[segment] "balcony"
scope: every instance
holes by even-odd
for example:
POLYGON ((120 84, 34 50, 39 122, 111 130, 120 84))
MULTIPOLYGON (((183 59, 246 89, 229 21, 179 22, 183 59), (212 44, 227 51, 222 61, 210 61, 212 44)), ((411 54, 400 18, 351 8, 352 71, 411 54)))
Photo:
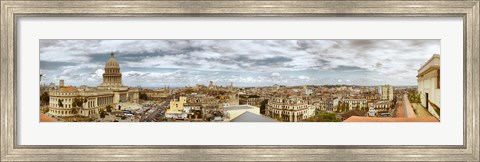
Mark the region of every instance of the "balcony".
POLYGON ((429 71, 434 70, 440 68, 440 56, 437 54, 435 54, 418 70, 418 76, 422 76, 428 72, 431 72, 429 71))
POLYGON ((431 106, 434 111, 438 114, 439 117, 440 115, 440 107, 438 106, 434 103, 429 100, 428 101, 429 105, 431 106))

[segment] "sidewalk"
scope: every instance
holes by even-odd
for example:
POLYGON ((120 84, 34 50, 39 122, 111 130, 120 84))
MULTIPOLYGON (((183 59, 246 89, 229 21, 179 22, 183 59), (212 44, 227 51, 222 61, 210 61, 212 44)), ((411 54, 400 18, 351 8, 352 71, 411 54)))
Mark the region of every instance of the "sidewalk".
POLYGON ((427 117, 432 116, 424 107, 417 103, 412 103, 412 106, 415 111, 416 115, 419 117, 427 117))

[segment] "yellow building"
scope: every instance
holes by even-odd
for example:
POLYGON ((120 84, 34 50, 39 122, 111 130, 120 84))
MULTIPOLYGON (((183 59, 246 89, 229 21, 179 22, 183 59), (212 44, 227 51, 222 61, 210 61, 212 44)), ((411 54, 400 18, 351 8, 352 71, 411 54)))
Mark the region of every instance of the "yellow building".
POLYGON ((421 105, 427 109, 432 115, 439 119, 440 117, 440 60, 440 55, 434 54, 418 71, 418 76, 417 74, 418 82, 418 91, 420 94, 421 101, 421 105))
POLYGON ((182 96, 183 97, 179 97, 179 100, 175 99, 171 101, 170 102, 170 107, 166 112, 165 114, 167 118, 186 118, 187 113, 185 112, 184 111, 184 104, 186 104, 187 98, 182 96))

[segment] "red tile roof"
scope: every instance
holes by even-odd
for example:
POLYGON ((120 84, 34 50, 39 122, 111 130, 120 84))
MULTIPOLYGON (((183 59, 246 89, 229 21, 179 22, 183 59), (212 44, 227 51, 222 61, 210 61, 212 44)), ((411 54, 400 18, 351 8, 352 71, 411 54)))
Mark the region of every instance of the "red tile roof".
POLYGON ((76 88, 72 87, 61 87, 60 90, 67 91, 71 91, 78 90, 76 88))
POLYGON ((40 122, 56 122, 56 119, 49 117, 42 113, 40 113, 40 122))

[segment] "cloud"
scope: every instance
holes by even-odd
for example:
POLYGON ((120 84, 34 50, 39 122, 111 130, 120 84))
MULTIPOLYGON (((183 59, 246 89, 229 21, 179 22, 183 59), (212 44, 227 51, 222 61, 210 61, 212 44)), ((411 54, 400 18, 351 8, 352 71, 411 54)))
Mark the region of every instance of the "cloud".
POLYGON ((280 76, 280 74, 275 72, 271 74, 272 77, 276 77, 280 76))
POLYGON ((97 85, 101 83, 101 75, 97 74, 98 70, 102 69, 111 51, 115 52, 115 56, 120 64, 124 78, 125 84, 158 85, 155 83, 168 84, 194 84, 216 79, 219 83, 236 82, 254 85, 278 83, 293 84, 321 83, 326 84, 337 84, 339 80, 368 85, 378 84, 375 78, 381 78, 387 84, 416 85, 416 70, 435 53, 440 53, 440 40, 434 40, 40 40, 40 70, 49 77, 42 78, 42 83, 58 82, 54 79, 63 78, 68 80, 74 85, 84 84, 97 85), (356 82, 362 78, 368 78, 362 82, 356 82), (304 76, 301 80, 299 76, 304 76))

